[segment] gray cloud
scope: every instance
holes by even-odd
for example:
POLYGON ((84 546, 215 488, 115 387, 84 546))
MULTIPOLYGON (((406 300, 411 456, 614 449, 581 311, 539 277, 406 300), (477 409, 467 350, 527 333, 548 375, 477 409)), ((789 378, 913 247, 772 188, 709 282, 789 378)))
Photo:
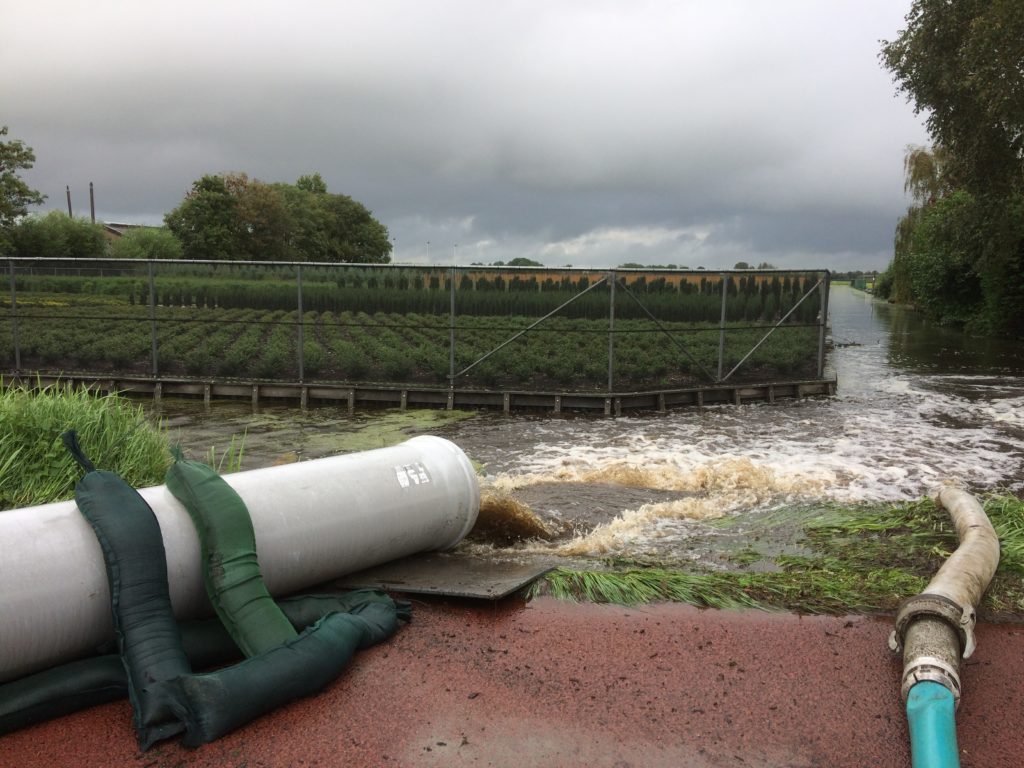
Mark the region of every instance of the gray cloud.
POLYGON ((316 169, 332 188, 365 202, 393 232, 399 260, 425 259, 428 239, 433 259, 472 261, 530 256, 551 264, 608 265, 631 261, 729 266, 737 260, 838 267, 884 267, 895 222, 903 210, 901 162, 904 145, 926 141, 924 131, 877 63, 878 39, 894 37, 910 0, 699 3, 695 2, 372 2, 331 4, 310 1, 286 4, 185 2, 167 8, 110 2, 21 4, 5 13, 18 34, 0 50, 0 67, 19 74, 0 85, 1 121, 36 150, 38 163, 26 178, 50 196, 48 207, 62 208, 64 184, 70 184, 81 212, 89 180, 96 183, 100 217, 157 223, 203 173, 237 170, 268 181, 289 181, 316 169))

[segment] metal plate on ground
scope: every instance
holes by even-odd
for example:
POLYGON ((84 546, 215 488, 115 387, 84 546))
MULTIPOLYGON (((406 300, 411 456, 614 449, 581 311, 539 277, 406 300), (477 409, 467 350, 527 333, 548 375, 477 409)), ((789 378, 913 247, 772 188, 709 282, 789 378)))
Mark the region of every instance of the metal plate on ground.
POLYGON ((452 553, 426 553, 394 561, 342 577, 332 583, 345 588, 374 588, 403 593, 493 599, 505 597, 528 585, 554 567, 554 563, 541 561, 513 562, 494 561, 472 556, 452 553))

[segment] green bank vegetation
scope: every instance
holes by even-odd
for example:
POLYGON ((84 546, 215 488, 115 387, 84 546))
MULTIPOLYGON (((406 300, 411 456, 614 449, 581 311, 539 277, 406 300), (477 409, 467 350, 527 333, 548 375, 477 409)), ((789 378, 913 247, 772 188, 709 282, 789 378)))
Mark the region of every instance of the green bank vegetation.
POLYGON ((18 387, 7 386, 0 382, 0 510, 72 498, 80 472, 61 442, 60 435, 71 427, 78 431, 81 443, 97 467, 119 473, 133 486, 140 487, 161 484, 170 459, 165 433, 147 419, 141 407, 114 395, 100 396, 86 390, 54 385, 34 392, 18 387))
POLYGON ((938 323, 962 327, 970 332, 1024 338, 1024 73, 1021 63, 1024 17, 1017 2, 915 0, 906 18, 907 26, 895 40, 883 44, 881 58, 919 114, 925 114, 932 147, 909 147, 904 160, 905 188, 913 202, 896 228, 893 262, 875 285, 876 294, 916 306, 938 323))
MULTIPOLYGON (((959 543, 946 512, 927 499, 915 502, 831 510, 803 519, 803 543, 810 553, 797 556, 760 553, 753 546, 734 555, 732 569, 700 572, 609 562, 603 568, 590 570, 557 569, 533 586, 532 595, 549 594, 563 599, 632 604, 660 601, 676 601, 704 607, 780 609, 829 614, 893 612, 901 600, 920 592, 959 543), (762 570, 748 569, 757 562, 762 570)), ((999 536, 1002 549, 1000 565, 979 612, 987 618, 1021 617, 1024 609, 1024 502, 1012 494, 992 494, 983 499, 984 507, 999 536)))

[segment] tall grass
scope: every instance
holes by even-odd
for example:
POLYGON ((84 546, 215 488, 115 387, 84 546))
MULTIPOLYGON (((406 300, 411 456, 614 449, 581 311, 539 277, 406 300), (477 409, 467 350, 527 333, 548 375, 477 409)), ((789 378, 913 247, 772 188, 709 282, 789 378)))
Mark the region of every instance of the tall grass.
POLYGON ((81 445, 96 467, 118 473, 131 485, 140 487, 162 483, 169 459, 165 433, 148 421, 142 409, 115 395, 99 395, 90 391, 57 384, 35 391, 6 385, 0 380, 0 510, 72 498, 80 471, 61 443, 60 433, 73 428, 78 432, 81 445))

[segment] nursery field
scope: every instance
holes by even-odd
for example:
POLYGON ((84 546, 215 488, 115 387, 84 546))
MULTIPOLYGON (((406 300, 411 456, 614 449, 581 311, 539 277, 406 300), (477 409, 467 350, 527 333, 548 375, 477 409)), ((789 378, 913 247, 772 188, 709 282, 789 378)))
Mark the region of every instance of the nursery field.
POLYGON ((150 279, 129 268, 92 269, 83 274, 18 273, 0 316, 0 367, 7 370, 78 373, 114 373, 205 378, 446 385, 453 371, 457 387, 607 390, 611 358, 612 386, 618 390, 682 387, 714 382, 724 374, 732 381, 816 377, 818 362, 818 302, 812 281, 816 275, 752 275, 730 278, 717 275, 632 275, 618 282, 614 297, 604 273, 498 275, 484 270, 331 270, 304 267, 298 281, 294 268, 213 269, 202 264, 189 271, 160 264, 163 273, 150 279), (779 320, 782 324, 747 356, 779 320))

